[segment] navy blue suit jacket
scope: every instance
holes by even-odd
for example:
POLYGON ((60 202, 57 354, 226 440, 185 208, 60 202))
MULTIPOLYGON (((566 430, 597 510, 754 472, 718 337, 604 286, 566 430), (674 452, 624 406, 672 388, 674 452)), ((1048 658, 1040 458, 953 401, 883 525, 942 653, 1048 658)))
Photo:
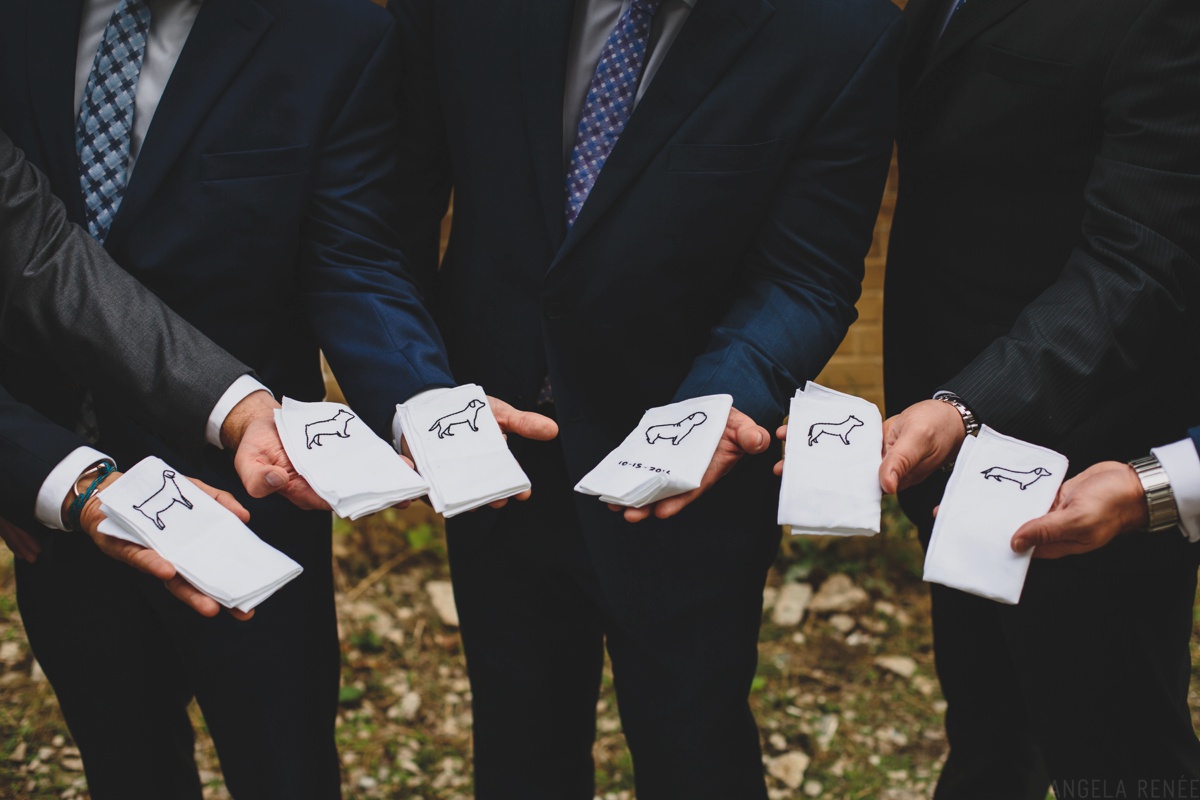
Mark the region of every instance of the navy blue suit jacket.
POLYGON ((767 427, 779 423, 795 387, 819 373, 854 319, 862 272, 891 152, 902 18, 887 0, 706 0, 697 4, 637 107, 572 229, 566 232, 562 121, 565 65, 574 0, 393 0, 389 6, 401 22, 405 62, 401 159, 405 247, 416 267, 431 277, 435 267, 437 228, 453 186, 454 222, 436 293, 437 314, 456 375, 520 406, 531 406, 546 374, 550 375, 572 478, 582 474, 628 433, 645 408, 699 395, 729 392, 737 408, 767 427))
MULTIPOLYGON (((398 51, 393 19, 367 0, 205 0, 152 122, 106 246, 115 259, 191 323, 251 367, 276 393, 310 401, 324 394, 317 347, 323 348, 356 410, 378 431, 389 430, 394 404, 425 388, 452 384, 439 337, 401 256, 395 224, 398 51)), ((0 124, 50 178, 74 220, 83 219, 73 140, 73 86, 81 0, 13 0, 0 8, 0 124)), ((38 358, 18 362, 6 355, 6 386, 69 427, 79 406, 57 403, 65 381, 38 358)), ((99 404, 103 444, 126 465, 149 452, 180 459, 122 409, 121 398, 104 397, 99 404)))
POLYGON ((1197 450, 1197 453, 1200 454, 1200 426, 1192 429, 1188 432, 1197 450))

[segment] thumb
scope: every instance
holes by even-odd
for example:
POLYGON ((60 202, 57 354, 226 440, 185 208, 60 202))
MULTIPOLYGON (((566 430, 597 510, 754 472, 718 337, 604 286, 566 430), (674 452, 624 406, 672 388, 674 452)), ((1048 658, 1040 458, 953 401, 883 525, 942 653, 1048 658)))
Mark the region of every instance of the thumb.
POLYGON ((286 488, 289 482, 289 477, 286 469, 257 459, 254 455, 244 452, 245 447, 239 447, 234 459, 234 467, 247 493, 253 498, 262 498, 286 488))
POLYGON ((548 417, 534 412, 518 410, 506 402, 489 396, 489 401, 493 414, 502 430, 531 440, 546 441, 554 439, 558 435, 559 429, 557 423, 548 417))
POLYGON ((1040 517, 1026 522, 1014 533, 1010 544, 1015 553, 1023 553, 1035 547, 1051 543, 1057 538, 1056 533, 1060 527, 1056 523, 1059 517, 1057 513, 1052 512, 1040 517))
POLYGON ((907 440, 900 438, 889 448, 882 461, 879 471, 879 483, 885 494, 894 494, 899 490, 901 482, 913 469, 918 460, 915 454, 911 452, 911 448, 907 440))
POLYGON ((733 409, 730 418, 730 424, 734 426, 734 438, 740 448, 748 454, 758 454, 766 450, 770 443, 770 435, 764 428, 755 423, 753 419, 746 415, 733 409))

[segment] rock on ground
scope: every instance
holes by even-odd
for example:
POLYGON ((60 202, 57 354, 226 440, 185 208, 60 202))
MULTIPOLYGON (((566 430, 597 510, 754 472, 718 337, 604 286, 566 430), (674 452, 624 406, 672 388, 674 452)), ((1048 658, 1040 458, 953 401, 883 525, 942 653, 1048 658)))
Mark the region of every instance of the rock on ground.
POLYGON ((795 626, 801 622, 813 596, 813 590, 811 585, 802 583, 788 583, 780 589, 774 606, 772 619, 775 624, 782 627, 795 626))
POLYGON ((459 627, 459 619, 454 599, 452 585, 450 581, 428 581, 425 587, 431 603, 444 625, 455 627, 459 627))
POLYGON ((917 668, 917 663, 911 657, 905 656, 885 656, 878 656, 874 661, 877 666, 894 673, 904 678, 912 678, 915 673, 917 668))
POLYGON ((803 782, 805 773, 811 760, 808 755, 800 751, 793 751, 772 759, 768 763, 768 773, 778 779, 791 789, 799 789, 803 782))
POLYGON ((869 600, 869 596, 866 591, 859 587, 855 586, 849 576, 839 573, 830 576, 821 586, 809 605, 810 610, 815 613, 836 612, 847 612, 852 611, 866 604, 869 600))

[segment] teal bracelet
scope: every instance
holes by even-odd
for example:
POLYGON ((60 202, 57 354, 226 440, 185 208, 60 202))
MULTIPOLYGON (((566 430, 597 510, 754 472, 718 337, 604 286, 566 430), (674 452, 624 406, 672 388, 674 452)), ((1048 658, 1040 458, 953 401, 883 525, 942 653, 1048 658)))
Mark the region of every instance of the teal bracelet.
POLYGON ((100 483, 116 470, 115 465, 107 460, 96 465, 97 475, 85 491, 75 496, 68 509, 68 523, 71 530, 79 530, 81 526, 81 513, 88 500, 92 497, 100 483))

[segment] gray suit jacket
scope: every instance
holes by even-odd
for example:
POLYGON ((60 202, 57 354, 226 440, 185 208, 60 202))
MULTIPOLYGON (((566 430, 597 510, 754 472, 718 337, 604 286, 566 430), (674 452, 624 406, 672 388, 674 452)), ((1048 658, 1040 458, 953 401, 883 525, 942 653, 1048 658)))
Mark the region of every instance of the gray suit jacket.
MULTIPOLYGON (((145 417, 149 426, 171 441, 186 446, 203 445, 206 421, 217 401, 235 379, 251 371, 165 306, 156 296, 119 267, 84 230, 68 222, 62 204, 51 193, 47 179, 26 161, 24 155, 0 130, 0 338, 7 346, 52 358, 79 383, 98 393, 119 398, 145 417)), ((26 437, 17 416, 0 413, 0 436, 26 437)), ((36 490, 47 471, 27 462, 28 481, 36 490)), ((54 440, 60 449, 70 443, 60 437, 54 440)), ((19 465, 0 466, 2 472, 19 465)), ((0 408, 12 408, 7 401, 0 408)))

